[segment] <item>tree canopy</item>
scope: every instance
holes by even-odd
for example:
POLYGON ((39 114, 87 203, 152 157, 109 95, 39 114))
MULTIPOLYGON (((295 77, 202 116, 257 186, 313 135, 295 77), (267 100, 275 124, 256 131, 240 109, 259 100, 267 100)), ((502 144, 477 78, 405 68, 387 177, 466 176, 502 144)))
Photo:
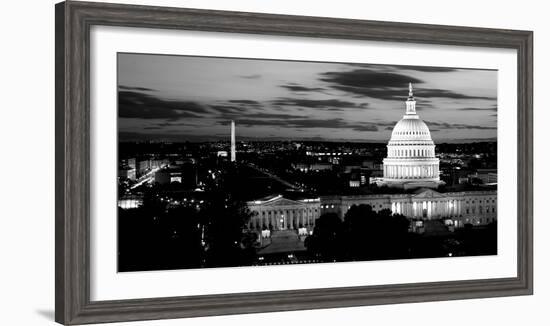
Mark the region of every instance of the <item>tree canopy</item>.
POLYGON ((323 214, 317 221, 313 233, 307 240, 306 245, 309 250, 326 261, 391 259, 403 258, 408 255, 409 221, 404 215, 392 214, 390 210, 385 209, 377 212, 369 205, 353 205, 345 215, 343 221, 334 213, 323 214))

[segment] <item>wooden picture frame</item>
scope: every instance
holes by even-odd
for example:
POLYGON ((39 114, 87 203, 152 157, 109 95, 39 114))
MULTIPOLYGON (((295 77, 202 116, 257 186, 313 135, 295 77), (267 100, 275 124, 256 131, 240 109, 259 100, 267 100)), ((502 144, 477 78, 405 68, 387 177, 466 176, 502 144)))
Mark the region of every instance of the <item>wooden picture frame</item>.
POLYGON ((56 259, 55 320, 63 324, 75 324, 172 318, 327 308, 382 304, 522 295, 533 294, 533 108, 533 32, 523 31, 371 21, 173 8, 66 1, 55 6, 56 22, 56 77, 55 81, 56 117, 56 175, 55 198, 56 202, 55 251, 56 259), (90 40, 90 28, 96 25, 222 32, 342 39, 503 48, 517 50, 517 119, 518 123, 517 180, 517 277, 406 284, 245 293, 105 301, 90 301, 90 294, 90 40))

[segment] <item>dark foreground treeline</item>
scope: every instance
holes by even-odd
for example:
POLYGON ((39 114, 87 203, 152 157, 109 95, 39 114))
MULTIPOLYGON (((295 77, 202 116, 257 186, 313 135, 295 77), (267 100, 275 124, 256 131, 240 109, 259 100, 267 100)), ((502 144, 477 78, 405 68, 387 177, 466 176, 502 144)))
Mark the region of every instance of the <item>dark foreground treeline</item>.
MULTIPOLYGON (((193 206, 171 208, 157 200, 148 200, 139 209, 119 210, 119 254, 118 261, 119 271, 136 271, 216 267, 247 266, 271 262, 285 263, 286 255, 278 255, 258 260, 255 244, 257 239, 256 233, 244 231, 250 215, 243 203, 231 203, 221 194, 202 205, 200 211, 193 206)), ((454 232, 444 232, 422 235, 409 232, 409 220, 401 215, 392 215, 389 210, 374 212, 368 204, 351 207, 343 220, 334 214, 326 214, 317 219, 313 234, 306 239, 307 252, 298 253, 300 260, 322 262, 378 260, 458 256, 493 255, 497 253, 497 232, 496 223, 483 227, 467 226, 454 232)))
POLYGON ((422 234, 409 232, 410 221, 402 215, 392 215, 390 210, 373 211, 369 205, 359 205, 350 207, 343 220, 333 213, 324 214, 317 220, 313 235, 307 238, 305 243, 308 250, 315 257, 324 261, 353 261, 441 257, 458 256, 493 255, 497 253, 497 230, 496 223, 481 227, 474 227, 468 223, 464 228, 451 232, 446 230, 442 221, 431 221, 426 223, 437 224, 444 231, 422 234))
POLYGON ((242 231, 251 216, 243 203, 229 201, 223 194, 215 194, 198 209, 194 203, 187 206, 172 207, 153 197, 146 200, 140 208, 126 210, 118 209, 118 268, 119 272, 130 271, 158 270, 191 268, 234 266, 251 265, 255 259, 255 250, 253 246, 257 239, 256 233, 242 231))

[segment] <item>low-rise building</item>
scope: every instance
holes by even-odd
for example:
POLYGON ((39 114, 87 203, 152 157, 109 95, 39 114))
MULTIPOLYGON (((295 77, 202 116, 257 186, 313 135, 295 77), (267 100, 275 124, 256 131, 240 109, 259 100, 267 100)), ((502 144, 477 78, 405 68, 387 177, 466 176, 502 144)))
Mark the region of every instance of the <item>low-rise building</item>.
POLYGON ((340 218, 344 219, 346 213, 354 205, 370 205, 376 212, 387 208, 394 214, 401 214, 412 220, 443 220, 457 229, 467 224, 478 225, 485 225, 497 220, 497 190, 448 192, 442 193, 426 188, 422 188, 411 193, 385 194, 320 196, 320 198, 296 200, 287 199, 280 195, 268 198, 246 202, 253 215, 249 223, 249 229, 254 230, 297 230, 304 227, 309 230, 314 227, 316 219, 325 213, 336 213, 340 218))
POLYGON ((124 179, 128 179, 133 181, 136 180, 136 169, 128 166, 124 166, 119 168, 118 173, 119 178, 124 179))
POLYGON ((298 230, 301 228, 312 229, 316 219, 320 217, 321 209, 320 199, 316 198, 295 200, 285 198, 281 195, 275 196, 247 202, 247 205, 252 214, 252 217, 249 223, 249 229, 259 231, 268 229, 271 230, 298 230))
POLYGON ((321 214, 332 212, 343 218, 352 205, 369 205, 376 211, 389 208, 394 214, 401 214, 411 219, 426 220, 443 219, 452 220, 455 227, 461 227, 467 224, 479 225, 490 223, 497 220, 497 190, 451 192, 441 193, 431 189, 421 188, 412 193, 345 196, 331 196, 321 197, 321 214))
POLYGON ((179 169, 172 169, 166 168, 155 172, 154 181, 159 184, 164 185, 176 182, 182 183, 183 181, 182 175, 183 175, 182 171, 179 169))

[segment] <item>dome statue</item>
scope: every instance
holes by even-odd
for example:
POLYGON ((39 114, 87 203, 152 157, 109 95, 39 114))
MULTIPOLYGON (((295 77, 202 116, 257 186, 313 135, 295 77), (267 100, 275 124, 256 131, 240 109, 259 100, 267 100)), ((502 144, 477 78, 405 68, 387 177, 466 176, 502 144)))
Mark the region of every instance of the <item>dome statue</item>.
POLYGON ((421 187, 436 188, 443 183, 439 177, 439 159, 435 157, 435 145, 431 137, 430 130, 424 121, 422 121, 416 112, 416 103, 413 93, 412 84, 409 82, 409 94, 406 104, 406 112, 402 119, 398 121, 393 130, 387 146, 387 156, 383 161, 383 184, 390 186, 408 189, 421 187))

